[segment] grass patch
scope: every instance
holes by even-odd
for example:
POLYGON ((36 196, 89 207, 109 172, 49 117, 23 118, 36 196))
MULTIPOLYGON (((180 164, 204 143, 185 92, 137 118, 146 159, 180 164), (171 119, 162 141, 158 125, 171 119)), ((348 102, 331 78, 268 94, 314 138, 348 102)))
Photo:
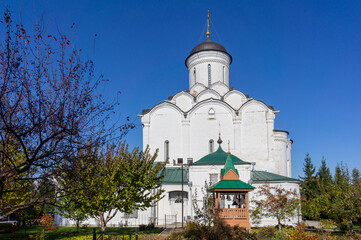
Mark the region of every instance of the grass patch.
MULTIPOLYGON (((79 229, 79 233, 76 233, 76 227, 52 227, 58 229, 49 230, 45 231, 45 239, 49 240, 56 239, 92 239, 92 235, 93 229, 92 227, 82 228, 79 229)), ((34 238, 38 235, 42 233, 44 227, 23 227, 19 228, 11 228, 4 230, 0 232, 0 239, 25 239, 34 238)), ((105 232, 114 233, 135 233, 135 228, 108 227, 105 232)), ((139 235, 151 235, 158 234, 162 232, 163 228, 155 228, 148 230, 139 232, 139 235)), ((100 228, 96 228, 97 234, 100 234, 100 228)))

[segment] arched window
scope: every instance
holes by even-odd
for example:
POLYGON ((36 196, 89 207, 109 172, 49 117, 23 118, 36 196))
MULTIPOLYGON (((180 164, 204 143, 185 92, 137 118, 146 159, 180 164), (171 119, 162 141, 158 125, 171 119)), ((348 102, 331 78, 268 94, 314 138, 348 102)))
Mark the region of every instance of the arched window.
POLYGON ((169 193, 169 199, 170 201, 174 201, 176 203, 182 203, 182 200, 188 200, 188 192, 184 191, 183 192, 181 191, 172 191, 170 192, 169 193))
POLYGON ((194 66, 193 76, 194 74, 194 80, 196 83, 196 68, 194 66))
POLYGON ((209 151, 211 154, 214 150, 214 140, 212 139, 210 140, 209 141, 209 151))
POLYGON ((223 75, 222 73, 223 77, 223 84, 225 80, 225 66, 223 66, 223 75))
POLYGON ((214 174, 210 174, 210 186, 211 186, 217 183, 218 181, 218 174, 216 173, 214 174))
POLYGON ((169 142, 167 139, 164 144, 164 160, 167 161, 169 160, 169 142))
POLYGON ((211 82, 211 64, 208 64, 208 85, 210 88, 211 82))

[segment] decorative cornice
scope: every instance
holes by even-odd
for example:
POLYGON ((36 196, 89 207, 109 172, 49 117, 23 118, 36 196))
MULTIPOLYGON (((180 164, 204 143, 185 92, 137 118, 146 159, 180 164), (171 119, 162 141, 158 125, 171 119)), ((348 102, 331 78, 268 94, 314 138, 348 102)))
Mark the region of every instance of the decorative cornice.
POLYGON ((188 67, 188 71, 196 65, 203 63, 214 62, 220 63, 226 65, 229 71, 229 65, 226 60, 212 59, 203 59, 205 60, 200 60, 192 62, 188 67))

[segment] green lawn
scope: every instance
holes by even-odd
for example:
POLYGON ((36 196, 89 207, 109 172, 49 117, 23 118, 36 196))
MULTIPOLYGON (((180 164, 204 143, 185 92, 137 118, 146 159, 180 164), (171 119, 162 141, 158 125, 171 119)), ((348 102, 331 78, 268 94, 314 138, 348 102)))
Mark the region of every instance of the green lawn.
MULTIPOLYGON (((93 228, 89 227, 90 228, 81 228, 77 234, 75 231, 75 227, 58 227, 58 230, 53 230, 45 231, 45 239, 49 240, 54 239, 80 239, 78 240, 92 239, 92 234, 93 228)), ((36 236, 42 233, 43 229, 42 227, 25 227, 21 228, 13 229, 14 231, 10 232, 8 231, 4 234, 4 230, 0 231, 0 239, 23 239, 36 238, 36 236)), ((124 233, 135 232, 135 228, 127 228, 111 227, 106 228, 106 232, 113 233, 124 233)), ((160 228, 155 228, 150 230, 139 232, 139 235, 151 235, 158 234, 164 229, 160 228)), ((99 235, 100 231, 100 228, 96 228, 96 231, 99 235)), ((133 239, 135 239, 133 235, 133 239)))

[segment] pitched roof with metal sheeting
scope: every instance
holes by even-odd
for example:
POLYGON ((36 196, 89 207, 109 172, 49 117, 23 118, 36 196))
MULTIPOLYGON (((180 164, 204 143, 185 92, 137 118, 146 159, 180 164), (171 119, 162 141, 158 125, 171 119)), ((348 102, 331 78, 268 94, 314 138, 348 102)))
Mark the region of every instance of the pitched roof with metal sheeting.
POLYGON ((257 182, 300 182, 300 180, 298 179, 288 177, 284 176, 269 172, 263 171, 253 171, 253 176, 252 181, 256 183, 257 182))
POLYGON ((254 189, 256 188, 240 180, 223 180, 219 182, 210 187, 209 190, 222 189, 254 189))
MULTIPOLYGON (((197 161, 192 164, 193 165, 225 165, 228 155, 220 146, 217 151, 209 154, 197 161)), ((250 165, 252 163, 246 162, 231 154, 232 155, 230 155, 233 161, 234 165, 242 165, 246 164, 250 165)))
MULTIPOLYGON (((182 183, 182 169, 180 168, 164 168, 161 172, 160 174, 166 176, 160 181, 163 183, 182 183)), ((183 183, 188 183, 188 171, 187 169, 183 169, 183 183)))

